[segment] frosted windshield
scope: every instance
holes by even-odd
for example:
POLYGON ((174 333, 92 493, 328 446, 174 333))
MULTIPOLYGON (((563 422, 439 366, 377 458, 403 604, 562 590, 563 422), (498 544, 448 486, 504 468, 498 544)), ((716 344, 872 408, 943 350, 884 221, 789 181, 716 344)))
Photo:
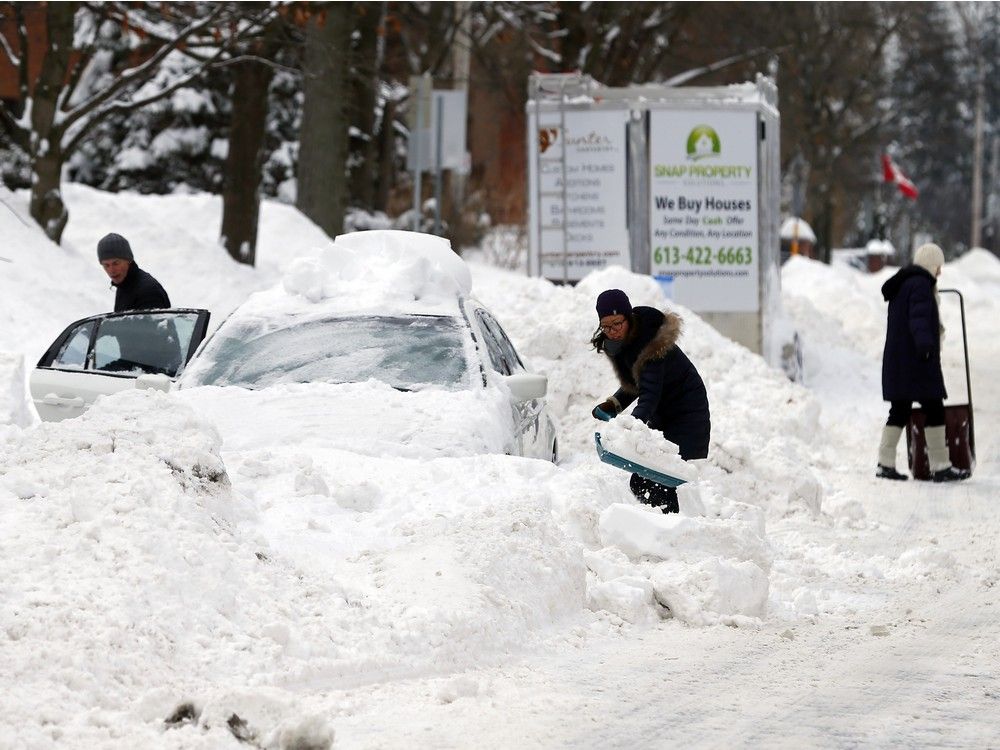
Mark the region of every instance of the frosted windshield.
POLYGON ((256 389, 278 384, 297 383, 336 383, 359 382, 375 379, 404 390, 429 385, 457 388, 467 386, 464 329, 454 318, 434 316, 409 316, 405 317, 366 317, 313 320, 275 329, 272 321, 260 320, 236 321, 222 328, 198 358, 200 362, 188 384, 201 385, 233 385, 256 389))

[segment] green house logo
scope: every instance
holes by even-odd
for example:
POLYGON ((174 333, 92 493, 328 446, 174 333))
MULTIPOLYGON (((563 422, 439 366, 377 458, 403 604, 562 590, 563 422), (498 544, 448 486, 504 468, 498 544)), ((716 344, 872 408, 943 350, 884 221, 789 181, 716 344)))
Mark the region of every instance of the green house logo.
POLYGON ((718 156, 721 152, 721 141, 715 130, 710 126, 702 124, 694 127, 688 137, 686 146, 687 158, 696 161, 704 158, 718 156))

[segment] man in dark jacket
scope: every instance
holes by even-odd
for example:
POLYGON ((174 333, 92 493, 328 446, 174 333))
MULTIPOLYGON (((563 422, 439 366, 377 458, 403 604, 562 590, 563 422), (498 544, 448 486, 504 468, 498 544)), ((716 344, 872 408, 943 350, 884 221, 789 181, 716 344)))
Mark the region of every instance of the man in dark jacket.
MULTIPOLYGON (((634 402, 633 416, 653 429, 662 431, 666 439, 678 445, 681 457, 687 460, 707 457, 710 438, 710 410, 705 386, 696 368, 677 345, 682 323, 680 316, 643 306, 633 308, 623 290, 613 289, 601 293, 596 303, 601 326, 591 341, 595 348, 609 357, 621 384, 616 393, 596 408, 614 417, 634 402)), ((630 486, 640 500, 659 507, 665 512, 678 512, 676 489, 664 487, 633 474, 630 486)))
POLYGON ((99 261, 116 289, 114 312, 120 312, 130 310, 165 309, 170 307, 169 297, 158 281, 151 275, 138 267, 128 241, 122 235, 111 233, 104 236, 98 243, 97 252, 99 261))
POLYGON ((943 251, 936 244, 924 244, 915 252, 913 264, 901 269, 882 286, 882 293, 888 304, 887 332, 883 358, 882 381, 883 399, 891 403, 888 420, 882 431, 876 477, 904 481, 907 477, 895 469, 896 445, 909 420, 913 401, 919 402, 926 415, 925 436, 932 479, 937 482, 962 480, 971 476, 968 470, 955 468, 951 463, 945 435, 945 415, 943 400, 947 397, 941 368, 940 349, 941 329, 935 284, 944 262, 943 251))

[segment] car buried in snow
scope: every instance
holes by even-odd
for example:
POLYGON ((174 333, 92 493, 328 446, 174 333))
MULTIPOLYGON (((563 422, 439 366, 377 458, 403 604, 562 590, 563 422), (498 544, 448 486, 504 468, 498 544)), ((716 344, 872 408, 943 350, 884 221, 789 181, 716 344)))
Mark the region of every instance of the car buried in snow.
POLYGON ((74 322, 53 342, 29 378, 34 405, 44 421, 72 418, 91 406, 98 397, 128 388, 171 390, 219 427, 226 447, 326 440, 329 445, 380 455, 459 455, 505 453, 557 461, 558 443, 555 427, 546 407, 547 377, 529 371, 497 319, 469 294, 472 277, 444 239, 408 232, 372 231, 338 237, 333 256, 307 261, 287 275, 282 287, 252 295, 207 339, 208 311, 193 309, 109 313, 74 322))

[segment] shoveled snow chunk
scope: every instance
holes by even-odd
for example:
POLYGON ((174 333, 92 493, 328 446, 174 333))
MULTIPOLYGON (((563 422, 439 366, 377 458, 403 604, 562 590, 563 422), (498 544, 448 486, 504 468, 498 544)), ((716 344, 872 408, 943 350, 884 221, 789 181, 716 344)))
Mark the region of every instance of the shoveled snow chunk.
POLYGON ((609 451, 625 459, 667 475, 691 482, 697 479, 697 469, 680 457, 677 446, 663 437, 662 433, 652 430, 641 421, 627 414, 623 414, 604 425, 600 431, 602 444, 609 451))
POLYGON ((635 576, 625 576, 588 587, 588 607, 594 611, 603 610, 613 613, 628 622, 636 624, 655 620, 653 605, 653 587, 649 579, 635 576))
POLYGON ((672 561, 660 563, 654 570, 651 579, 657 599, 670 610, 674 617, 690 625, 727 624, 743 624, 742 618, 760 618, 765 615, 769 588, 768 575, 758 565, 750 561, 740 562, 713 557, 694 564, 672 561))
POLYGON ((675 559, 698 561, 714 556, 753 561, 767 571, 770 567, 770 551, 766 544, 748 524, 726 520, 688 517, 678 514, 665 515, 632 505, 613 504, 602 512, 599 523, 601 541, 606 546, 615 545, 632 559, 647 557, 664 560, 675 559))

